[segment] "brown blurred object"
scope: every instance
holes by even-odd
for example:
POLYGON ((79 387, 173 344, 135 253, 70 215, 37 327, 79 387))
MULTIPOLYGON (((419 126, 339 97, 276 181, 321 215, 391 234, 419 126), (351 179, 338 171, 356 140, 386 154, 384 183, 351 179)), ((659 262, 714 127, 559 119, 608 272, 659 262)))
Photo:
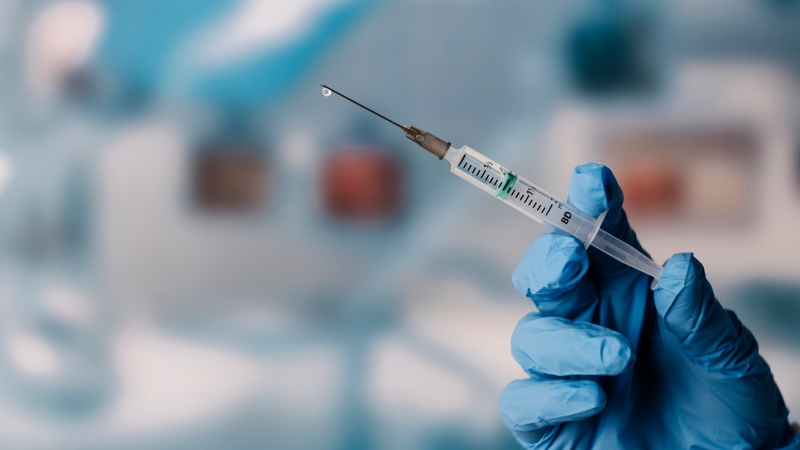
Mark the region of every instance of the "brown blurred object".
POLYGON ((395 158, 384 152, 366 147, 352 147, 340 150, 327 159, 321 174, 321 198, 325 212, 333 218, 361 222, 374 222, 383 223, 395 217, 399 211, 402 201, 402 175, 399 163, 395 158))
POLYGON ((717 224, 743 224, 751 217, 756 188, 755 177, 760 154, 757 140, 749 128, 741 126, 706 126, 687 125, 682 127, 625 129, 608 132, 601 145, 599 161, 612 168, 625 194, 625 209, 631 216, 646 220, 664 219, 717 224))
POLYGON ((208 151, 199 156, 196 161, 194 176, 194 186, 195 198, 202 209, 210 212, 233 213, 247 213, 257 211, 263 207, 266 199, 267 175, 267 165, 264 156, 257 152, 225 149, 216 151, 208 151))

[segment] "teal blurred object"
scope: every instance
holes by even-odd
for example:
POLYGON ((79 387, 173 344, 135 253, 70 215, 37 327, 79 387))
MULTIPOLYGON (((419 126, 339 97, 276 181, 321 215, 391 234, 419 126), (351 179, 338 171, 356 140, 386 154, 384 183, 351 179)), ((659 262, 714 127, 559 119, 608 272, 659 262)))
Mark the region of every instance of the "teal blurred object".
MULTIPOLYGON (((512 356, 531 377, 510 383, 500 398, 501 417, 525 448, 605 448, 661 446, 671 448, 800 448, 800 438, 789 428, 787 408, 767 363, 759 354, 756 340, 734 313, 724 310, 716 299, 701 264, 690 254, 676 254, 665 264, 663 274, 654 292, 647 289, 651 279, 614 261, 571 237, 548 232, 537 239, 513 274, 515 287, 534 301, 540 311, 523 317, 512 336, 512 356)), ((622 208, 622 192, 610 171, 601 165, 578 166, 572 179, 569 198, 574 205, 593 217, 608 209, 603 228, 632 245, 641 248, 622 208)))
MULTIPOLYGON (((94 62, 95 67, 103 76, 114 79, 133 95, 148 98, 153 95, 186 97, 226 108, 245 109, 274 102, 287 93, 309 67, 331 44, 335 38, 347 31, 375 0, 346 0, 339 3, 320 5, 323 9, 305 29, 287 29, 285 34, 246 50, 245 54, 217 64, 196 64, 193 52, 209 30, 231 16, 232 11, 245 3, 226 0, 183 0, 164 2, 149 0, 132 2, 120 0, 106 0, 105 5, 109 28, 94 62)), ((286 14, 286 8, 282 9, 275 6, 275 14, 286 14)))
POLYGON ((213 20, 229 8, 232 2, 228 0, 177 0, 166 2, 155 0, 128 1, 122 0, 104 0, 103 5, 107 19, 106 30, 95 58, 95 64, 105 72, 121 79, 128 85, 144 90, 153 90, 164 77, 180 47, 191 33, 213 20))
POLYGON ((569 36, 566 52, 566 59, 575 83, 579 89, 588 94, 603 94, 628 91, 643 91, 652 86, 654 81, 654 69, 649 58, 652 58, 652 20, 646 15, 611 7, 601 10, 578 24, 569 36))
POLYGON ((800 304, 797 300, 800 296, 800 285, 795 282, 776 280, 757 279, 745 281, 731 290, 726 306, 737 311, 744 317, 748 317, 749 328, 761 339, 774 343, 780 343, 791 348, 800 349, 800 329, 797 325, 800 321, 800 304))

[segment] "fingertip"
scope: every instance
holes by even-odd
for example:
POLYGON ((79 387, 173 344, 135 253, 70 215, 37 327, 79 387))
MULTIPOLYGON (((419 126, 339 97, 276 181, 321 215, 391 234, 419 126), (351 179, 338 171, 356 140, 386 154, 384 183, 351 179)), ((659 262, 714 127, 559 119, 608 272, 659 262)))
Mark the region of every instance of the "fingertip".
POLYGON ((591 381, 581 381, 579 387, 582 389, 577 389, 576 391, 584 404, 588 406, 585 413, 595 413, 602 409, 607 404, 607 397, 604 391, 599 384, 591 381))
POLYGON ((544 427, 570 421, 580 420, 593 415, 602 410, 607 402, 606 394, 596 382, 585 380, 544 380, 530 378, 511 381, 500 394, 499 405, 502 420, 508 428, 517 433, 524 433, 534 431, 544 427))
POLYGON ((519 379, 511 382, 504 388, 499 397, 499 406, 501 418, 503 422, 511 431, 524 432, 532 431, 538 428, 537 424, 532 424, 529 409, 535 405, 536 398, 533 398, 528 387, 534 381, 530 379, 519 379))
POLYGON ((513 272, 512 277, 512 283, 521 294, 528 296, 544 293, 560 292, 574 287, 587 271, 589 263, 585 248, 582 243, 572 236, 558 233, 545 233, 535 240, 513 272))
POLYGON ((531 333, 530 330, 534 325, 534 321, 540 318, 537 312, 532 312, 527 314, 520 319, 512 332, 511 343, 511 353, 512 357, 521 367, 526 373, 532 373, 536 366, 534 361, 528 355, 528 347, 532 344, 536 344, 535 333, 531 333))
POLYGON ((579 420, 589 417, 597 413, 603 409, 607 402, 607 397, 605 393, 598 383, 587 380, 576 380, 567 382, 566 383, 569 389, 564 391, 563 402, 570 404, 573 410, 569 416, 559 418, 560 422, 579 420))
POLYGON ((654 303, 659 314, 663 317, 669 328, 674 331, 682 330, 686 332, 693 329, 699 313, 695 299, 694 288, 699 280, 705 276, 702 264, 690 253, 680 253, 674 255, 665 263, 660 280, 654 291, 654 303))
POLYGON ((702 271, 700 263, 696 260, 691 252, 679 253, 672 256, 668 260, 664 265, 661 276, 655 290, 656 295, 661 294, 667 294, 672 296, 676 296, 687 286, 693 283, 697 273, 697 267, 699 264, 702 271))
POLYGON ((606 339, 602 348, 601 356, 603 364, 608 375, 618 375, 627 371, 632 367, 636 359, 635 353, 625 337, 621 334, 617 336, 612 336, 606 339))
POLYGON ((569 190, 569 203, 593 217, 598 217, 603 211, 608 211, 613 217, 606 217, 606 221, 615 225, 619 218, 615 217, 623 201, 623 194, 615 177, 609 168, 599 164, 591 163, 576 167, 573 174, 569 190))

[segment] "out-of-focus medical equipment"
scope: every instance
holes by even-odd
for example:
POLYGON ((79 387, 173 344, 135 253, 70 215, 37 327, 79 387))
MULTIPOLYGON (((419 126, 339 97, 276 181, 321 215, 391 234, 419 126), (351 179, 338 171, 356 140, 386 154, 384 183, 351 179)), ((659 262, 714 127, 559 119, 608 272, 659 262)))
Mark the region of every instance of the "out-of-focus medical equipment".
POLYGON ((450 163, 452 172, 538 222, 576 237, 587 247, 593 246, 621 262, 654 278, 653 287, 659 280, 662 268, 640 251, 600 229, 605 213, 596 218, 591 217, 568 204, 560 201, 545 191, 480 153, 466 146, 456 149, 450 143, 416 127, 401 125, 323 84, 322 94, 327 97, 334 93, 382 118, 403 130, 407 137, 432 154, 450 163))
POLYGON ((269 178, 269 167, 268 160, 258 149, 252 150, 246 147, 237 147, 234 143, 228 147, 214 148, 197 155, 194 163, 193 186, 195 201, 202 210, 220 213, 251 213, 261 211, 267 201, 267 185, 269 178))
MULTIPOLYGON (((589 160, 612 168, 625 194, 625 212, 636 225, 637 234, 655 260, 663 261, 677 248, 692 249, 707 266, 713 268, 719 286, 758 278, 792 280, 796 278, 795 256, 799 248, 793 240, 783 240, 800 219, 800 205, 797 194, 797 84, 794 76, 778 65, 738 61, 696 61, 681 66, 674 74, 669 97, 660 102, 619 104, 610 109, 589 102, 563 104, 554 114, 543 148, 543 161, 555 176, 589 160), (732 241, 747 258, 730 258, 729 251, 732 241)), ((553 183, 548 172, 539 183, 553 183)))
POLYGON ((368 224, 375 225, 386 224, 399 215, 403 195, 403 168, 391 154, 365 144, 357 146, 350 146, 336 149, 334 154, 328 157, 321 174, 320 189, 322 204, 327 216, 339 222, 352 223, 362 226, 368 224))

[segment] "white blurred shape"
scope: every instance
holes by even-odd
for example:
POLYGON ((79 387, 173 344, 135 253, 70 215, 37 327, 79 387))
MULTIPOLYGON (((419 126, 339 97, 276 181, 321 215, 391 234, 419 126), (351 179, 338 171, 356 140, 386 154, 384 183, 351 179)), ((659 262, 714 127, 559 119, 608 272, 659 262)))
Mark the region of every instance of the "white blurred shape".
POLYGON ((8 336, 5 343, 7 352, 11 363, 17 367, 22 373, 34 378, 46 378, 51 377, 57 373, 61 367, 62 363, 58 354, 51 344, 40 337, 29 332, 21 331, 12 333, 8 336))
POLYGON ((141 331, 122 333, 115 348, 118 370, 122 376, 119 399, 109 418, 113 424, 129 433, 189 426, 195 426, 203 420, 224 414, 249 399, 259 382, 258 369, 251 361, 226 351, 141 331))
POLYGON ((10 181, 12 176, 13 169, 13 165, 10 158, 2 152, 0 150, 0 194, 2 194, 10 181))
POLYGON ((115 213, 124 214, 122 220, 129 221, 137 219, 136 226, 141 226, 143 222, 174 216, 179 202, 183 171, 187 163, 182 156, 187 144, 187 138, 181 129, 166 121, 146 120, 141 123, 131 125, 110 142, 101 164, 103 187, 103 198, 114 199, 103 205, 114 209, 115 213))
POLYGON ((67 0, 47 6, 34 20, 28 33, 27 60, 27 74, 31 89, 37 94, 45 98, 51 98, 56 95, 65 77, 72 71, 83 65, 89 58, 98 41, 104 25, 104 15, 95 2, 86 0, 67 0))
MULTIPOLYGON (((462 363, 471 367, 473 381, 479 376, 482 382, 472 387, 470 408, 461 409, 460 416, 474 433, 487 435, 492 433, 499 413, 496 400, 507 383, 525 375, 508 351, 512 333, 518 320, 533 309, 532 304, 515 296, 509 299, 503 298, 501 293, 483 289, 463 276, 440 276, 424 278, 408 284, 405 293, 408 321, 410 328, 432 345, 459 359, 462 363)), ((461 367, 456 373, 463 381, 468 378, 461 367)), ((449 366, 450 371, 457 370, 449 366)))
POLYGON ((43 293, 45 310, 53 316, 64 322, 74 325, 80 325, 87 324, 92 321, 96 312, 91 298, 84 293, 68 286, 57 285, 47 287, 43 293))
POLYGON ((318 146, 314 140, 314 134, 309 129, 299 126, 287 132, 283 145, 282 157, 287 166, 297 171, 307 170, 312 167, 317 157, 315 150, 318 146))
POLYGON ((281 354, 271 355, 264 361, 261 381, 265 398, 273 405, 280 408, 283 416, 290 417, 298 417, 307 420, 324 421, 337 414, 341 386, 345 383, 344 374, 346 369, 343 357, 338 349, 332 346, 319 345, 281 354))
POLYGON ((351 0, 296 0, 288 2, 283 0, 248 0, 242 2, 228 17, 200 34, 196 49, 190 53, 197 59, 192 62, 201 65, 220 65, 247 57, 266 48, 288 42, 304 34, 322 14, 333 7, 347 3, 351 0))
POLYGON ((722 216, 735 217, 737 212, 746 201, 742 200, 748 198, 750 194, 746 190, 750 185, 739 180, 746 180, 749 174, 744 172, 749 167, 739 163, 734 159, 730 158, 723 160, 719 158, 704 158, 698 155, 693 161, 685 178, 687 182, 687 207, 689 214, 698 215, 708 212, 722 216))
MULTIPOLYGON (((21 414, 10 402, 0 402, 0 438, 3 448, 61 449, 66 448, 119 448, 121 444, 153 439, 160 433, 168 433, 170 438, 187 439, 202 433, 207 425, 220 423, 243 407, 259 400, 253 396, 261 390, 262 382, 258 362, 229 351, 156 333, 147 329, 122 329, 115 340, 114 355, 117 368, 119 389, 115 400, 106 413, 85 421, 68 421, 52 420, 46 416, 21 414), (25 443, 8 446, 8 442, 25 443)), ((46 360, 54 356, 44 344, 34 337, 20 334, 6 341, 13 342, 12 362, 24 358, 30 366, 35 354, 40 372, 52 372, 46 365, 58 366, 46 360)), ((131 444, 133 448, 152 448, 147 446, 131 444)))
POLYGON ((387 338, 379 341, 374 348, 375 354, 374 364, 367 389, 369 399, 382 410, 391 411, 401 417, 410 417, 409 413, 417 418, 439 419, 461 415, 464 411, 469 411, 473 398, 473 392, 467 382, 455 372, 421 357, 397 340, 387 338))
POLYGON ((519 298, 499 299, 500 294, 480 289, 467 279, 460 277, 440 276, 436 279, 422 279, 408 286, 406 294, 408 319, 413 328, 441 347, 469 362, 491 380, 496 391, 490 394, 494 398, 508 382, 524 374, 508 350, 513 330, 520 318, 534 309, 534 305, 519 298))

